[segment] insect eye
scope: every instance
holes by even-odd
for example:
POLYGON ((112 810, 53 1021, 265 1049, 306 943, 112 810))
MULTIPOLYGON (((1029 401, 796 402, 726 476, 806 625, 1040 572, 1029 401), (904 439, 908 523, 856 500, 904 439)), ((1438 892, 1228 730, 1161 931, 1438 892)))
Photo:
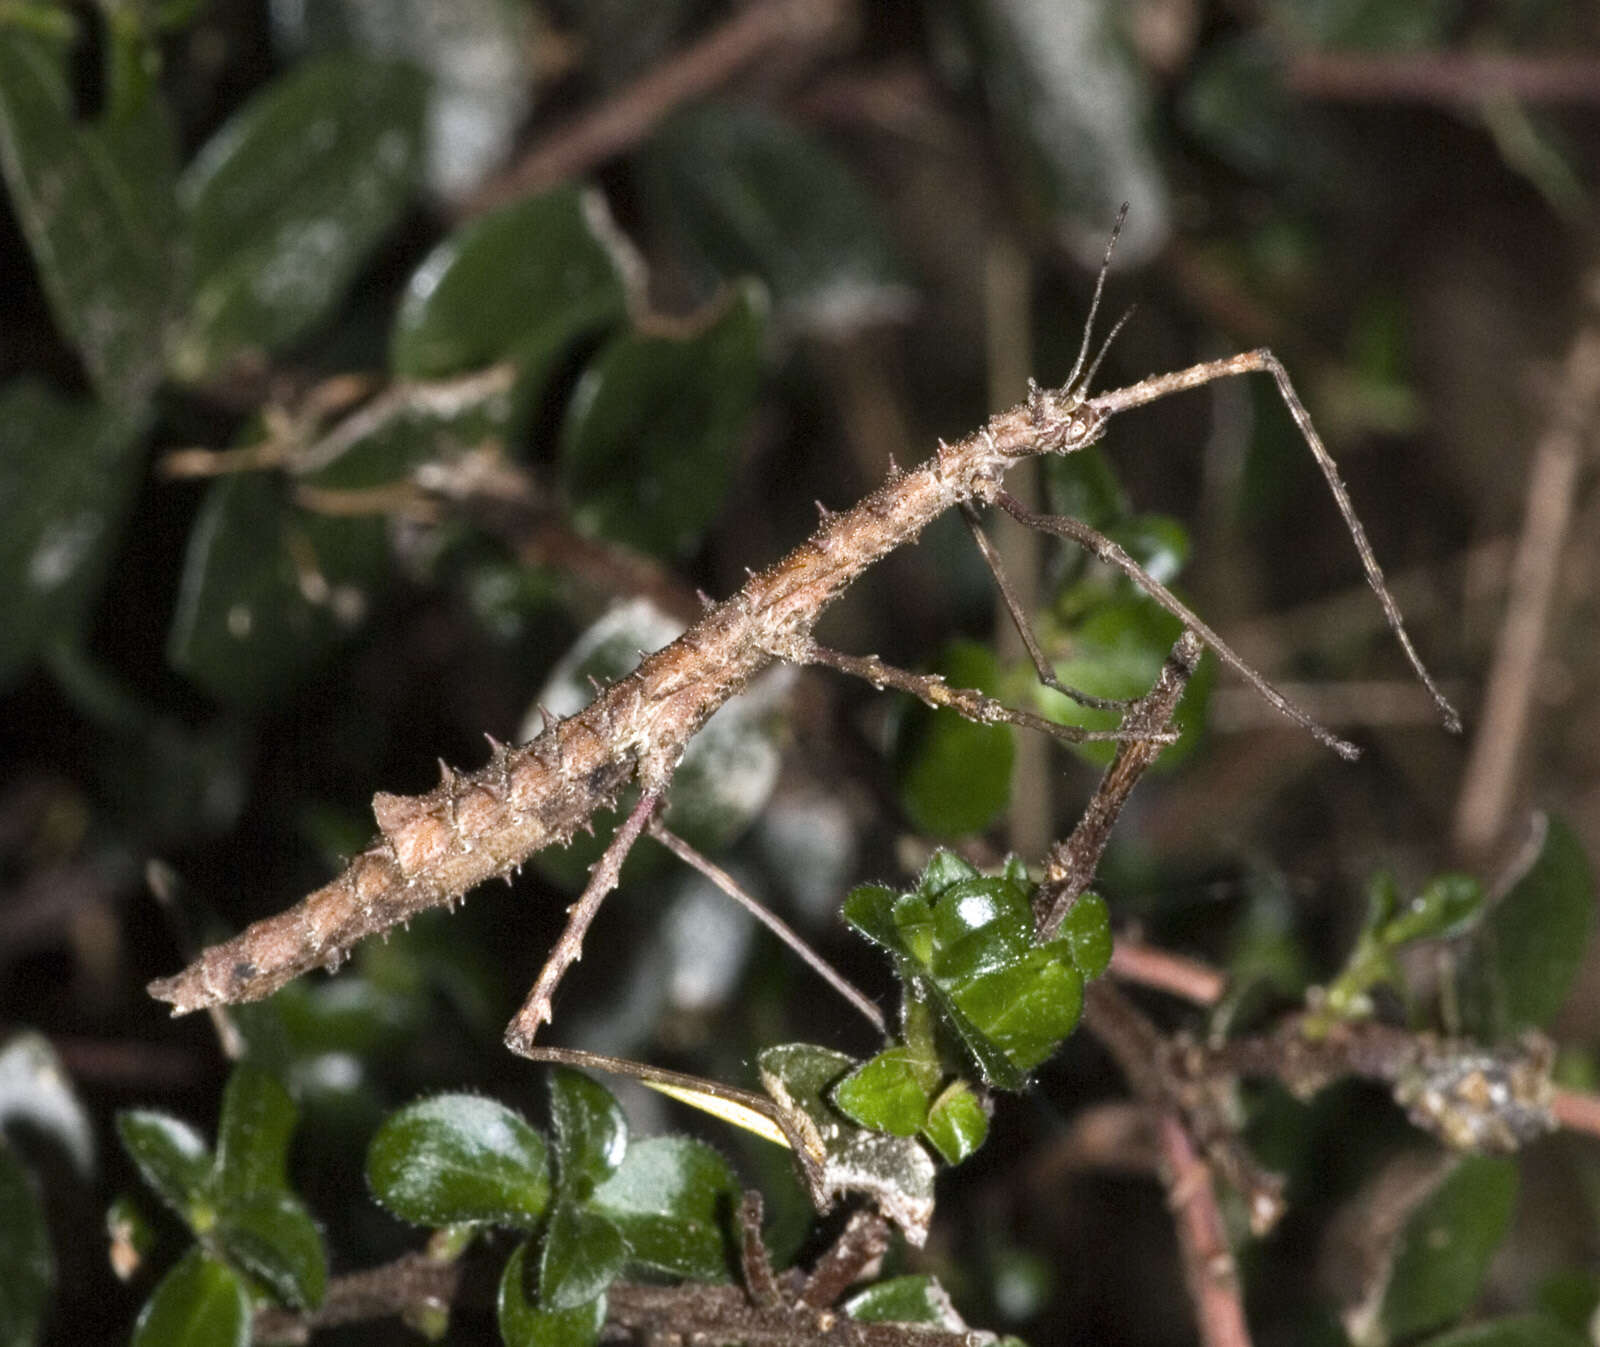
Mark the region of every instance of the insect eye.
POLYGON ((1069 424, 1067 434, 1069 441, 1080 441, 1089 431, 1089 419, 1081 413, 1077 413, 1072 418, 1069 424))

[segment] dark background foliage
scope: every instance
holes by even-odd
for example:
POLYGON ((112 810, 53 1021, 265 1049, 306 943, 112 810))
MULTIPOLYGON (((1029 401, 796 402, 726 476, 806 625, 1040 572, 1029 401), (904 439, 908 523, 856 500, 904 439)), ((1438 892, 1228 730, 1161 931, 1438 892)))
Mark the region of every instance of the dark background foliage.
MULTIPOLYGON (((1108 355, 1100 387, 1264 343, 1284 359, 1335 454, 1427 659, 1468 714, 1464 739, 1444 735, 1385 632, 1338 516, 1270 385, 1229 381, 1120 418, 1103 450, 1117 474, 1019 470, 1018 487, 1099 521, 1173 569, 1197 611, 1367 753, 1344 765, 1224 675, 1192 707, 1195 745, 1140 789, 1101 876, 1116 921, 1236 974, 1241 1022, 1334 975, 1358 932, 1369 876, 1389 869, 1408 893, 1445 868, 1497 881, 1541 807, 1562 814, 1589 853, 1600 840, 1594 497, 1586 464, 1565 487, 1573 517, 1503 798, 1474 829, 1463 812, 1536 441, 1558 412, 1558 364, 1587 315, 1599 75, 1593 14, 1557 0, 830 4, 610 147, 587 147, 570 129, 731 18, 726 4, 650 2, 127 6, 0 5, 0 844, 0 1027, 45 1033, 94 1125, 89 1173, 28 1133, 30 1083, 0 1085, 46 1202, 56 1265, 48 1341, 118 1341, 183 1242, 110 1138, 116 1109, 154 1106, 212 1131, 227 1065, 207 1016, 172 1023, 142 989, 205 941, 289 905, 367 839, 373 790, 420 791, 518 729, 572 643, 619 596, 724 596, 838 508, 1021 395, 1023 377, 1065 378, 1116 205, 1132 205, 1107 304, 1141 306, 1108 355), (533 504, 351 515, 307 507, 272 466, 207 480, 163 470, 172 450, 261 444, 339 375, 450 377, 508 359, 518 372, 510 406, 415 418, 297 486, 348 492, 500 442, 533 504), (591 186, 642 264, 628 271, 573 192, 487 245, 453 312, 410 280, 433 249, 485 225, 486 211, 573 182, 591 186), (126 1285, 107 1270, 104 1208, 121 1194, 143 1205, 155 1242, 126 1285), (564 297, 518 279, 524 226, 580 276, 564 297), (595 536, 655 558, 641 582, 576 546, 595 536), (1471 59, 1521 53, 1524 85, 1491 88, 1471 59), (72 135, 39 121, 52 79, 84 120, 72 135), (112 187, 72 165, 111 163, 112 187)), ((913 875, 938 837, 991 864, 1013 847, 1035 862, 1093 789, 1095 765, 990 730, 982 743, 842 680, 808 672, 769 694, 733 746, 758 761, 701 769, 749 800, 693 793, 701 840, 872 993, 887 997, 888 970, 835 916, 852 882, 913 875)), ((391 939, 238 1020, 301 1096, 292 1170, 343 1272, 395 1255, 413 1239, 367 1199, 360 1156, 383 1115, 425 1091, 471 1088, 542 1116, 542 1073, 504 1053, 499 1036, 556 934, 579 858, 559 856, 391 939)), ((1100 1164, 1078 1119, 1122 1089, 1106 1057, 1081 1035, 995 1118, 992 1144, 942 1184, 927 1255, 971 1321, 1049 1341, 1188 1343, 1193 1332, 1159 1186, 1100 1164)), ((866 1055, 874 1046, 787 956, 655 854, 642 854, 559 1001, 554 1038, 745 1083, 760 1047, 800 1036, 866 1055)), ((1291 1180, 1292 1217, 1244 1258, 1250 1312, 1262 1342, 1341 1341, 1336 1309, 1364 1286, 1361 1191, 1415 1140, 1382 1093, 1341 1085, 1308 1110, 1270 1092, 1253 1101, 1252 1136, 1291 1180)), ((960 526, 949 520, 865 579, 823 626, 826 641, 1026 697, 994 595, 960 526)), ((1559 1136, 1526 1155, 1513 1228, 1475 1301, 1482 1310, 1593 1307, 1598 1170, 1592 1148, 1559 1136)), ((1118 588, 1051 552, 1031 601, 1087 686, 1136 693, 1172 634, 1118 588)), ((774 1154, 708 1132, 768 1192, 779 1250, 802 1247, 807 1219, 774 1154)), ((1554 1024, 1573 1081, 1590 1070, 1599 981, 1591 959, 1554 1024)), ((690 1123, 627 1095, 641 1132, 690 1123)), ((453 1331, 465 1342, 494 1331, 469 1303, 453 1331)))

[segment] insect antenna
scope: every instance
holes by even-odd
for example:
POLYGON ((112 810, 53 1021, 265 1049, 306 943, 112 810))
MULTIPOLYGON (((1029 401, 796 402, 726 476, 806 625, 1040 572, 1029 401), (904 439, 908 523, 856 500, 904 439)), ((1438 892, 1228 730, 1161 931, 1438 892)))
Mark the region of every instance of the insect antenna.
POLYGON ((1121 206, 1109 238, 1099 271, 1085 324, 1079 352, 1071 373, 1063 386, 1064 391, 1069 392, 1078 386, 1080 375, 1084 369, 1092 339, 1092 331, 1112 257, 1128 212, 1128 203, 1124 202, 1121 206))

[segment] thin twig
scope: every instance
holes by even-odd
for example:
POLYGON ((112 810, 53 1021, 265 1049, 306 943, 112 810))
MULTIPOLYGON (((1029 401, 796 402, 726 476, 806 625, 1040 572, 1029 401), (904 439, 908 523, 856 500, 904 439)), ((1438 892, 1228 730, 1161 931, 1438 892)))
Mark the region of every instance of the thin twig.
POLYGON ((1242 1289, 1210 1172, 1177 1114, 1164 1111, 1157 1121, 1159 1147, 1187 1285, 1204 1347, 1248 1347, 1251 1341, 1244 1315, 1242 1289))
MULTIPOLYGON (((1481 862, 1504 833, 1518 785, 1517 762, 1526 738, 1564 548, 1571 519, 1576 481, 1600 411, 1600 323, 1591 312, 1569 349, 1545 427, 1534 450, 1529 475, 1523 527, 1512 566, 1504 616, 1487 679, 1480 728, 1472 746, 1457 803, 1453 837, 1457 851, 1468 860, 1481 862)), ((1592 302, 1600 302, 1600 272, 1588 280, 1592 302)))
POLYGON ((880 1034, 887 1034, 887 1024, 879 1007, 855 987, 804 941, 803 937, 734 880, 732 876, 670 830, 656 818, 652 818, 648 826, 650 836, 701 874, 769 930, 870 1022, 880 1034))
POLYGON ((1542 54, 1468 51, 1410 53, 1398 56, 1304 50, 1291 58, 1285 76, 1287 88, 1306 98, 1344 101, 1417 102, 1476 105, 1494 97, 1513 97, 1527 102, 1582 103, 1600 102, 1600 60, 1551 52, 1542 54))
POLYGON ((552 1021, 552 997, 567 968, 581 957, 584 937, 603 899, 616 887, 626 858, 662 799, 659 793, 646 792, 639 800, 591 869, 587 883, 577 902, 568 909, 569 921, 547 959, 525 1003, 506 1029, 506 1042, 515 1051, 530 1045, 540 1025, 552 1021))
POLYGON ((1165 742, 1155 733, 1167 727, 1198 664, 1201 653, 1199 637, 1186 630, 1175 644, 1151 689, 1124 718, 1124 728, 1149 735, 1121 745, 1069 838, 1053 846, 1047 859, 1044 879, 1034 899, 1035 916, 1041 939, 1052 939, 1078 897, 1089 887, 1114 825, 1133 788, 1162 751, 1165 742))
POLYGON ((1200 1006, 1211 1006, 1219 1003, 1227 989, 1227 975, 1205 964, 1138 941, 1121 933, 1115 940, 1108 972, 1121 980, 1166 992, 1200 1006))
POLYGON ((447 1310, 460 1289, 462 1266, 456 1261, 440 1262, 422 1253, 408 1253, 385 1265, 330 1279, 321 1305, 316 1310, 297 1312, 271 1306, 256 1310, 251 1340, 261 1343, 305 1344, 317 1330, 426 1310, 447 1310))
POLYGON ((1006 723, 1049 735, 1068 745, 1089 742, 1126 742, 1134 738, 1153 738, 1165 746, 1178 740, 1175 731, 1121 728, 1091 731, 1078 726, 1060 724, 1024 710, 1011 708, 976 690, 949 686, 939 675, 920 675, 887 664, 875 655, 853 656, 811 643, 795 653, 798 661, 823 665, 869 682, 879 689, 887 687, 916 696, 930 707, 951 709, 972 722, 985 725, 1006 723))
POLYGON ((523 159, 481 186, 458 207, 458 214, 467 218, 578 176, 641 142, 672 110, 712 92, 776 49, 788 55, 811 47, 820 52, 828 35, 837 27, 845 8, 841 0, 760 0, 747 6, 700 40, 674 54, 620 92, 539 141, 523 159))

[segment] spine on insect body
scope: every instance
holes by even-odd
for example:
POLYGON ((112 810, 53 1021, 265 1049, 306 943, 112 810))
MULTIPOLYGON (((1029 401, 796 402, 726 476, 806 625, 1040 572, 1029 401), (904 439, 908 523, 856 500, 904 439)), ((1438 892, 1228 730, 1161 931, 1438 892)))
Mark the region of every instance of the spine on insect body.
POLYGON ((438 787, 418 796, 376 795, 372 805, 381 836, 334 879, 285 912, 257 922, 230 940, 207 949, 182 972, 150 983, 149 992, 183 1013, 214 1005, 261 999, 307 970, 338 967, 355 944, 433 907, 452 904, 481 882, 510 873, 540 849, 567 841, 636 776, 647 790, 663 790, 691 737, 710 715, 775 658, 804 659, 811 629, 820 613, 877 559, 914 538, 940 513, 997 485, 1009 464, 1028 454, 1076 447, 1078 404, 1049 394, 994 418, 984 430, 940 451, 911 474, 895 470, 885 484, 849 511, 828 517, 812 538, 708 612, 676 641, 648 658, 583 711, 551 726, 524 747, 494 746, 488 765, 470 774, 445 769, 438 787))

